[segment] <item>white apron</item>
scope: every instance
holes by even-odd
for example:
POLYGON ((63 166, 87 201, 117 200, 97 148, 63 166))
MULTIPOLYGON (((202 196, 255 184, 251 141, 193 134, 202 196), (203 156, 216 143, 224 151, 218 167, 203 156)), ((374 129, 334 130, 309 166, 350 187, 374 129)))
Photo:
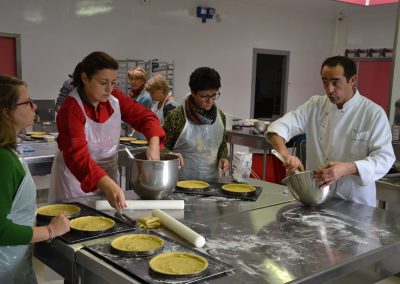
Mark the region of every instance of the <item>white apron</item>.
MULTIPOLYGON (((109 100, 114 111, 108 120, 103 123, 99 123, 92 120, 86 115, 83 104, 80 98, 76 88, 69 94, 76 99, 86 117, 85 132, 88 150, 92 158, 117 184, 119 183, 118 162, 118 156, 119 140, 121 128, 121 116, 119 102, 115 97, 110 96, 109 100)), ((52 172, 49 195, 49 202, 54 202, 64 199, 68 199, 92 195, 96 193, 85 193, 81 188, 80 183, 70 171, 67 167, 64 160, 62 152, 57 152, 52 166, 52 172)))
MULTIPOLYGON (((0 283, 14 284, 37 283, 35 274, 32 267, 32 244, 27 245, 5 246, 0 246, 0 283)), ((9 219, 14 223, 33 227, 35 225, 36 215, 36 188, 29 170, 24 160, 21 157, 20 160, 26 173, 20 185, 12 204, 11 210, 7 217, 9 219)))
POLYGON ((218 151, 223 139, 224 126, 218 109, 216 121, 212 124, 196 125, 190 122, 186 115, 185 108, 184 110, 186 121, 185 125, 175 144, 173 151, 182 154, 184 161, 184 165, 179 172, 179 180, 189 180, 196 179, 206 181, 216 181, 218 178, 218 171, 217 166, 218 160, 218 151))
POLYGON ((161 125, 163 125, 164 121, 164 108, 165 104, 168 99, 168 97, 172 96, 170 93, 164 100, 160 109, 158 109, 158 107, 159 101, 153 101, 151 108, 151 109, 157 116, 159 120, 161 125))

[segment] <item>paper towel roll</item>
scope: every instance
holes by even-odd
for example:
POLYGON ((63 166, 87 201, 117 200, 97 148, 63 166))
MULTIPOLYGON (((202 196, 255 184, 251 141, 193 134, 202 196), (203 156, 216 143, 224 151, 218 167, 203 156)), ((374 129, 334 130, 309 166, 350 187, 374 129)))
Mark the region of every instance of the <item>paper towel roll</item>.
POLYGON ((189 242, 200 248, 204 246, 205 242, 205 238, 194 231, 188 227, 172 217, 166 213, 159 209, 155 209, 152 211, 152 215, 156 217, 160 218, 161 222, 162 225, 168 228, 176 233, 180 236, 187 240, 189 242))
MULTIPOLYGON (((136 209, 140 210, 151 209, 184 209, 184 200, 126 200, 127 206, 126 210, 127 209, 136 209)), ((107 200, 96 200, 95 208, 98 210, 111 210, 113 209, 107 200)))

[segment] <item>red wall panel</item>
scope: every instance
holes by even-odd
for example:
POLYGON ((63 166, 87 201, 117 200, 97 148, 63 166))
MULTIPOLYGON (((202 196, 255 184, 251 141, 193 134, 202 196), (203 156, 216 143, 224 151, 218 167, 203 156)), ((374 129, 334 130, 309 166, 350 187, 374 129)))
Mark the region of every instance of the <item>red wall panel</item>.
POLYGON ((0 36, 0 74, 5 74, 15 76, 17 76, 16 43, 16 38, 12 37, 8 37, 0 36))
POLYGON ((379 105, 387 112, 389 111, 389 102, 392 71, 392 61, 359 61, 358 70, 358 89, 362 95, 370 99, 379 105))

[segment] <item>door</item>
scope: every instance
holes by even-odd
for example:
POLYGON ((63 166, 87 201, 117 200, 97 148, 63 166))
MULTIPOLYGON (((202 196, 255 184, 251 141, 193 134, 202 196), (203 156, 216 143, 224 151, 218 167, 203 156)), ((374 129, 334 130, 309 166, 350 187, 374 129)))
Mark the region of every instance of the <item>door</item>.
POLYGON ((21 71, 20 48, 20 35, 16 34, 0 33, 0 74, 10 75, 16 77, 21 78, 21 71))

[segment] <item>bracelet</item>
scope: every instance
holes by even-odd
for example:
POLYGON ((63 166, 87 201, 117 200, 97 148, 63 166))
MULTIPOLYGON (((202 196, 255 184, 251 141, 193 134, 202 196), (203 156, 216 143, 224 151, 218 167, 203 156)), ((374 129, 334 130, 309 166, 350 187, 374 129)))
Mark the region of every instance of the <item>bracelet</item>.
POLYGON ((47 228, 49 236, 48 241, 51 241, 53 238, 53 236, 50 226, 47 226, 47 228))

